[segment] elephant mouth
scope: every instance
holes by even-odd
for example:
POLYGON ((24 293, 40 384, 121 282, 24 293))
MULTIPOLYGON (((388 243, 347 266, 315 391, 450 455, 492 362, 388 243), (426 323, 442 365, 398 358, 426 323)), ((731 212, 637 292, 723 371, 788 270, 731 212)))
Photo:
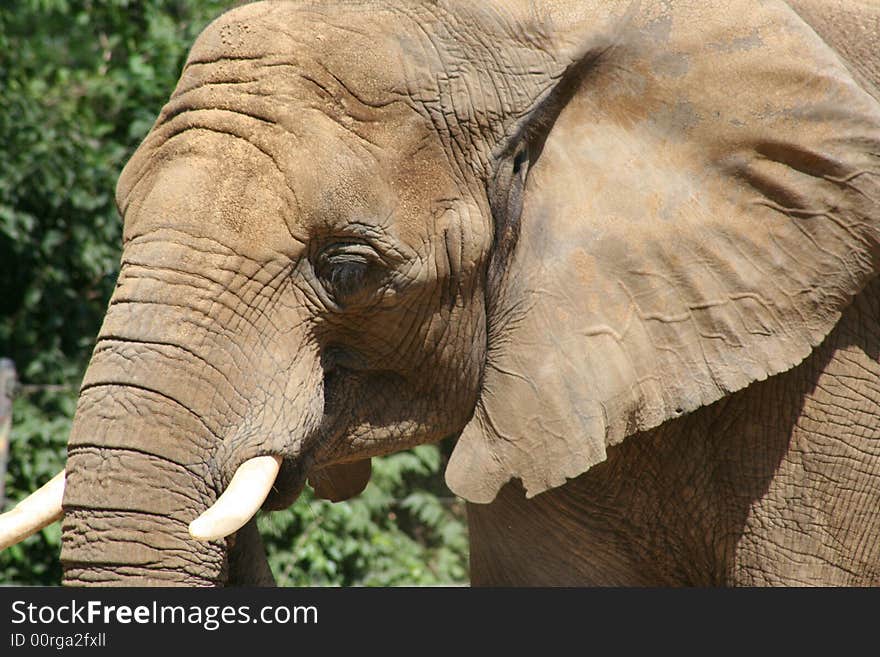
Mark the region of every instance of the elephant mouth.
POLYGON ((192 537, 203 541, 218 540, 234 534, 253 518, 259 510, 279 510, 290 506, 302 494, 313 458, 311 449, 296 456, 285 456, 266 452, 247 458, 238 464, 229 482, 213 504, 189 524, 189 532, 192 537))
MULTIPOLYGON (((260 449, 249 455, 242 455, 233 463, 234 471, 230 480, 213 505, 200 515, 190 526, 193 536, 202 540, 212 540, 228 536, 244 526, 259 510, 276 511, 288 508, 300 497, 306 485, 317 472, 324 473, 332 465, 321 462, 321 455, 325 455, 345 437, 344 414, 338 412, 328 413, 329 407, 325 404, 325 413, 320 426, 297 443, 299 448, 288 452, 284 450, 260 449)), ((340 372, 333 372, 336 377, 340 376, 340 372)))
POLYGON ((277 477, 268 494, 262 508, 269 511, 280 510, 288 507, 298 499, 304 490, 310 471, 310 465, 313 460, 311 453, 294 458, 284 458, 277 477))
MULTIPOLYGON (((254 446, 245 453, 218 455, 218 461, 227 463, 228 471, 235 470, 225 489, 215 503, 198 518, 222 515, 216 509, 225 497, 239 497, 229 508, 236 521, 223 519, 220 524, 226 532, 231 526, 235 532, 260 510, 275 511, 288 508, 300 497, 307 483, 311 484, 318 497, 335 501, 347 499, 361 492, 369 481, 371 472, 369 452, 352 459, 352 450, 346 448, 347 437, 351 435, 353 415, 350 410, 356 400, 372 388, 391 387, 398 389, 404 384, 400 375, 392 371, 368 371, 356 355, 336 349, 322 362, 323 376, 323 406, 314 425, 299 428, 305 430, 297 441, 288 439, 281 445, 254 446), (236 479, 244 468, 245 473, 241 478, 247 484, 237 484, 236 479), (228 493, 235 482, 237 491, 235 496, 228 493), (255 475, 246 474, 251 468, 255 475)), ((220 537, 219 528, 199 534, 216 538, 220 537)), ((372 423, 374 428, 383 426, 388 418, 380 417, 380 421, 372 423)))

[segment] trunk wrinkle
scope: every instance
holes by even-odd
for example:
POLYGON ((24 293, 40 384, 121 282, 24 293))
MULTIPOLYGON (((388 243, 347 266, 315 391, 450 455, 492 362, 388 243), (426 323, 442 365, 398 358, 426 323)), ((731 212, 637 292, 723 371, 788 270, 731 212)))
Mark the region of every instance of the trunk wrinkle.
POLYGON ((153 394, 162 398, 185 410, 190 415, 196 419, 218 442, 222 442, 218 434, 210 427, 205 422, 200 415, 196 413, 179 400, 167 394, 153 388, 139 384, 112 382, 92 382, 82 387, 80 393, 81 395, 91 390, 106 387, 115 387, 133 389, 139 390, 153 394))

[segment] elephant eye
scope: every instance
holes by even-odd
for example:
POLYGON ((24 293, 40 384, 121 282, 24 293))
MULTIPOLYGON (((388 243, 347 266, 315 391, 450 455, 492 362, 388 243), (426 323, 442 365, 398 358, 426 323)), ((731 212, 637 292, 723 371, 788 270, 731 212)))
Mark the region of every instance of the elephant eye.
POLYGON ((333 244, 323 251, 318 258, 315 271, 325 287, 338 303, 345 304, 354 300, 353 298, 367 286, 376 276, 379 265, 379 257, 370 246, 358 243, 333 244))

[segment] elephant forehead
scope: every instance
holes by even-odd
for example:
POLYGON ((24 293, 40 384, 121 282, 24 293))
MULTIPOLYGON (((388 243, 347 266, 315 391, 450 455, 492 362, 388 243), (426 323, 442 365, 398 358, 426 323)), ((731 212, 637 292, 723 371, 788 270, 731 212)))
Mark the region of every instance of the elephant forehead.
POLYGON ((271 66, 277 66, 276 73, 283 73, 282 68, 290 67, 302 70, 331 72, 339 81, 357 89, 360 99, 382 103, 389 93, 399 93, 407 89, 403 61, 414 61, 414 54, 402 50, 400 39, 406 30, 394 28, 401 23, 401 15, 391 8, 371 7, 357 3, 329 3, 259 2, 229 11, 210 24, 198 38, 189 55, 188 63, 225 62, 231 66, 243 62, 263 62, 271 66))
POLYGON ((432 218, 448 223, 467 208, 448 216, 450 199, 458 194, 455 182, 441 167, 446 160, 427 146, 413 157, 390 148, 367 151, 362 143, 319 112, 304 112, 300 129, 282 139, 248 130, 247 119, 240 121, 215 108, 191 112, 154 131, 127 165, 119 184, 126 239, 166 227, 200 237, 207 237, 263 260, 281 254, 294 259, 301 255, 307 242, 316 235, 345 235, 352 225, 360 226, 410 252, 425 244, 426 232, 437 230, 432 218))
POLYGON ((229 246, 290 252, 291 244, 290 235, 281 219, 291 212, 292 195, 281 192, 287 188, 279 172, 267 166, 255 166, 252 147, 246 142, 207 131, 192 130, 188 133, 186 141, 170 146, 143 177, 125 212, 125 239, 168 227, 198 237, 209 237, 229 246))
POLYGON ((297 239, 306 240, 312 228, 334 228, 354 221, 376 225, 393 217, 398 239, 415 246, 424 242, 425 218, 437 213, 438 199, 459 198, 461 191, 433 126, 405 91, 404 59, 411 68, 418 58, 400 51, 401 34, 382 37, 398 19, 390 9, 371 13, 357 5, 299 5, 292 3, 257 3, 231 11, 210 25, 196 42, 173 96, 161 112, 155 127, 124 170, 117 190, 118 204, 132 225, 143 221, 143 215, 130 221, 127 208, 148 203, 166 216, 190 217, 203 226, 222 226, 259 240, 271 218, 282 218, 297 239), (256 197, 272 193, 278 197, 253 205, 256 197), (160 182, 162 192, 144 193, 160 182), (172 163, 184 153, 188 161, 172 163))

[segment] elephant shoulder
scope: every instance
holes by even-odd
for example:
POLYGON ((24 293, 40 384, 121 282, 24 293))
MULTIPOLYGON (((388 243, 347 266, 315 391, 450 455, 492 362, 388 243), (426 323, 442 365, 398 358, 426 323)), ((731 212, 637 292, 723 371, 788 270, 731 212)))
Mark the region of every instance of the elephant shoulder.
POLYGON ((841 58, 856 80, 862 87, 880 101, 880 0, 789 0, 788 3, 841 58))

